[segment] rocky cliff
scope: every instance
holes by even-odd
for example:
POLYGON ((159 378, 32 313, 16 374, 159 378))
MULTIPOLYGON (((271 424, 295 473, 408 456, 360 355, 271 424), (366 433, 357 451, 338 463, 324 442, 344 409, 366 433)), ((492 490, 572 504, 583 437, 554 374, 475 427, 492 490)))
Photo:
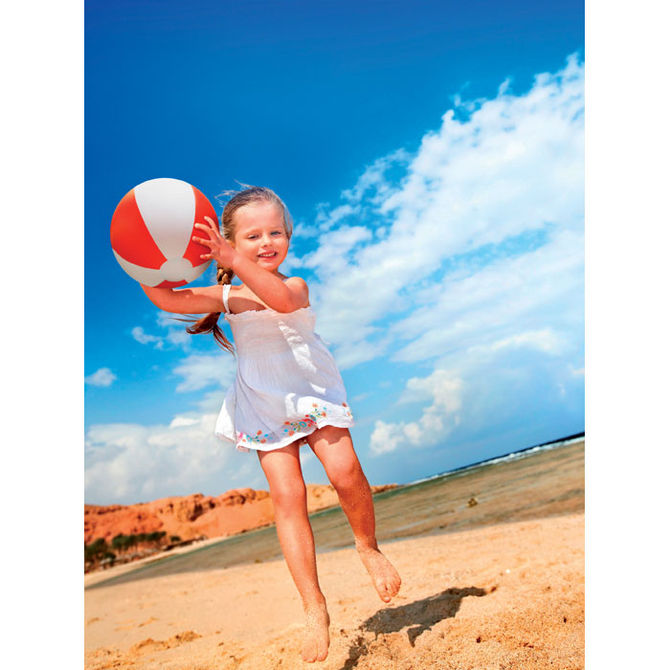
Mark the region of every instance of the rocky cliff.
MULTIPOLYGON (((89 544, 100 537, 109 542, 118 534, 126 535, 164 531, 167 537, 178 536, 183 540, 204 537, 210 538, 230 535, 269 524, 274 521, 274 511, 268 491, 246 488, 230 490, 216 497, 195 494, 187 496, 163 498, 150 502, 127 505, 85 505, 85 543, 89 544)), ((308 510, 311 512, 338 504, 337 496, 331 485, 308 485, 308 510)), ((396 485, 372 486, 373 494, 391 488, 396 485)))

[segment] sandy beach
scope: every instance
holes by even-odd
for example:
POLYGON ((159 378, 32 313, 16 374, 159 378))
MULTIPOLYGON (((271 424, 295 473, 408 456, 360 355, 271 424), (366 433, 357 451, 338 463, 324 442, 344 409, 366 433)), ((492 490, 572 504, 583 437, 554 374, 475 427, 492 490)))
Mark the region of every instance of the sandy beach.
POLYGON ((308 665, 300 659, 303 621, 299 598, 280 555, 272 527, 206 545, 130 569, 125 566, 87 576, 85 597, 86 669, 121 668, 192 670, 319 667, 331 669, 491 669, 546 668, 575 669, 584 667, 584 443, 580 442, 380 494, 375 499, 381 548, 397 567, 404 582, 399 595, 388 606, 379 599, 355 551, 339 510, 326 510, 313 515, 321 584, 329 604, 332 643, 327 661, 308 665))

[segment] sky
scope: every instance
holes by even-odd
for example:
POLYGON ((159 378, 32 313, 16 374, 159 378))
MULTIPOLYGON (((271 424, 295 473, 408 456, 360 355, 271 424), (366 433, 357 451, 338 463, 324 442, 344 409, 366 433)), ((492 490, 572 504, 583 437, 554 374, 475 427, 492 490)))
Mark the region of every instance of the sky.
MULTIPOLYGON (((356 420, 351 436, 370 483, 403 483, 584 430, 584 9, 582 3, 516 2, 244 2, 89 2, 85 5, 85 301, 85 501, 90 504, 130 503, 197 492, 212 496, 234 487, 268 488, 255 456, 239 453, 213 436, 214 420, 234 373, 234 358, 219 349, 210 336, 188 336, 179 322, 157 310, 114 260, 109 241, 109 226, 116 203, 136 184, 155 177, 176 177, 198 186, 221 212, 222 192, 243 183, 270 186, 284 199, 295 220, 295 232, 284 271, 307 280, 319 332, 336 356, 356 420)), ((318 460, 304 447, 302 457, 306 482, 327 482, 318 460)), ((215 283, 211 269, 195 284, 215 283)))

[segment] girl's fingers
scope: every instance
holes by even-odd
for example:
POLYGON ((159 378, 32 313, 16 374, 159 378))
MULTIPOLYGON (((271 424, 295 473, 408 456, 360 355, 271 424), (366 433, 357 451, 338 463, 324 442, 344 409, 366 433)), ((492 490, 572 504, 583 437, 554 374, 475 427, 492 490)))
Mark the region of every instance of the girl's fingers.
POLYGON ((204 231, 208 236, 210 242, 217 242, 222 239, 219 231, 217 226, 208 217, 204 217, 209 220, 211 225, 210 226, 200 223, 195 223, 193 226, 204 231))
POLYGON ((220 237, 217 231, 215 231, 202 224, 197 224, 197 223, 193 226, 203 229, 206 234, 208 235, 208 239, 193 236, 192 239, 199 241, 202 243, 210 243, 217 242, 220 237))
POLYGON ((211 217, 205 216, 204 215, 205 222, 206 220, 209 225, 210 229, 214 231, 218 234, 219 230, 218 225, 211 217))

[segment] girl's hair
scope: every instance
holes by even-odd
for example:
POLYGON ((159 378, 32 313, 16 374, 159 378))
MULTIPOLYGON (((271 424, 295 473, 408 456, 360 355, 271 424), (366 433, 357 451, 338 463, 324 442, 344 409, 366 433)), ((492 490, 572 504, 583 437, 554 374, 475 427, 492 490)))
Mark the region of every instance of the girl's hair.
MULTIPOLYGON (((246 205, 259 202, 272 202, 282 209, 285 231, 290 241, 293 226, 291 216, 285 204, 275 192, 268 188, 241 184, 246 189, 239 191, 224 191, 223 195, 232 195, 225 206, 221 217, 223 237, 229 241, 233 241, 235 236, 234 213, 240 208, 246 205)), ((218 322, 221 312, 209 314, 195 321, 192 326, 185 328, 189 334, 198 334, 212 332, 215 339, 220 346, 233 354, 234 350, 232 343, 225 336, 223 330, 219 327, 218 322)), ((217 262, 217 285, 231 284, 234 274, 232 269, 222 267, 217 262)))

